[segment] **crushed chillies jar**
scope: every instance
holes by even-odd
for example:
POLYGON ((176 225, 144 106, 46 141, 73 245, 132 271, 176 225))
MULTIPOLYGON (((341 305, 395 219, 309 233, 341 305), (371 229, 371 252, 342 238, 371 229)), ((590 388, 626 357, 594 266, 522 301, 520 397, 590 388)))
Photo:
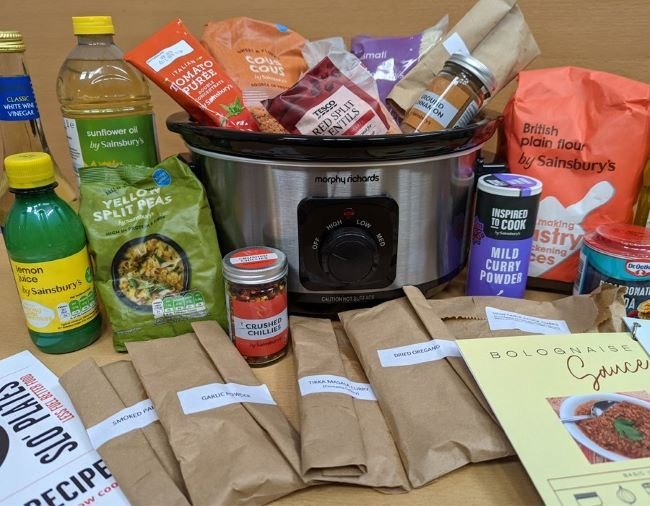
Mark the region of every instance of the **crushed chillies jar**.
POLYGON ((278 360, 288 352, 289 339, 287 300, 287 281, 288 265, 286 255, 277 249, 266 247, 247 247, 230 252, 223 259, 229 322, 230 337, 238 350, 251 366, 267 365, 278 360))

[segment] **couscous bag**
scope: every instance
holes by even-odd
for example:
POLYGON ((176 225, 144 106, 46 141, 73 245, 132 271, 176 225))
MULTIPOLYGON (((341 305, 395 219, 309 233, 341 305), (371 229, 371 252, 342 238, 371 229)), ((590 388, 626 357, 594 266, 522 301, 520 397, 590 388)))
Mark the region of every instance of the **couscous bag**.
POLYGON ((96 271, 95 282, 113 328, 114 347, 118 351, 126 351, 125 342, 175 336, 191 331, 191 322, 201 320, 216 320, 225 328, 226 320, 221 258, 215 229, 204 189, 187 165, 175 156, 152 168, 143 166, 89 167, 80 170, 81 192, 80 215, 87 232, 90 252, 96 271))

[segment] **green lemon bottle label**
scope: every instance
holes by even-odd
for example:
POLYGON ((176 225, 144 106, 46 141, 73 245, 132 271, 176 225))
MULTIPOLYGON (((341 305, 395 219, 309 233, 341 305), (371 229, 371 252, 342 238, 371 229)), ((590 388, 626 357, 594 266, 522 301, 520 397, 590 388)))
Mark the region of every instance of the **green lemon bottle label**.
POLYGON ((29 330, 41 333, 56 333, 81 327, 95 318, 98 312, 92 273, 89 263, 87 248, 85 247, 79 252, 68 257, 51 261, 28 263, 10 261, 29 330))
POLYGON ((116 166, 122 164, 130 164, 152 166, 158 164, 158 150, 156 142, 155 124, 153 114, 146 114, 122 117, 77 119, 71 118, 64 118, 67 139, 75 172, 86 166, 116 166))

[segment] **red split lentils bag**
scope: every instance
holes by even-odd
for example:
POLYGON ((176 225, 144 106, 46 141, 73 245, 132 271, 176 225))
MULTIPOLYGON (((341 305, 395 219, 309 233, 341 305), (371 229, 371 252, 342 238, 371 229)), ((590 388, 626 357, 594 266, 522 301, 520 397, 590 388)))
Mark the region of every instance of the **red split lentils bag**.
POLYGON ((608 73, 573 67, 561 67, 520 72, 518 89, 504 110, 504 123, 507 159, 512 172, 531 176, 542 181, 543 187, 532 248, 529 276, 545 281, 532 280, 534 285, 549 285, 544 281, 572 283, 576 275, 582 236, 601 224, 630 222, 640 186, 643 168, 650 153, 650 85, 608 73))

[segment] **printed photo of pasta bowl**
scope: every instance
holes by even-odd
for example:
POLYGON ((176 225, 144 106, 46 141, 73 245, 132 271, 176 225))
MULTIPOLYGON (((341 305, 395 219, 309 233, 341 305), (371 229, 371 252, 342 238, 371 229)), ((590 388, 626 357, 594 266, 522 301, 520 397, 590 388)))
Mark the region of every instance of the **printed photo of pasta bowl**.
POLYGON ((609 460, 616 461, 650 457, 650 402, 632 396, 615 393, 603 393, 599 394, 577 395, 565 399, 560 407, 559 418, 566 419, 582 415, 590 415, 594 404, 598 403, 607 407, 600 415, 587 417, 580 421, 564 423, 565 428, 574 439, 583 446, 609 460))
POLYGON ((157 299, 161 299, 168 295, 183 292, 189 288, 190 280, 190 267, 186 254, 179 245, 168 237, 158 234, 151 234, 144 237, 134 239, 127 242, 120 247, 113 259, 111 268, 113 284, 113 289, 123 303, 132 308, 141 311, 151 311, 152 302, 157 299))

